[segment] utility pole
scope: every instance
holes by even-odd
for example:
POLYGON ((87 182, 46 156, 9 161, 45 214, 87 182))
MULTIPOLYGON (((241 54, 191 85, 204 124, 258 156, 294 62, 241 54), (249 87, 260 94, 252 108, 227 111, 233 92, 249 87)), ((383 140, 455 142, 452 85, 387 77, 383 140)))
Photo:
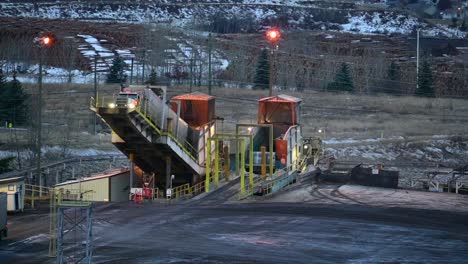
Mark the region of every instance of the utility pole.
POLYGON ((134 58, 131 58, 131 65, 130 76, 130 80, 129 84, 132 85, 133 83, 132 84, 133 78, 134 62, 134 58))
POLYGON ((267 31, 266 34, 267 39, 270 41, 271 48, 270 49, 270 64, 269 85, 269 96, 272 96, 273 92, 273 71, 275 56, 274 58, 276 47, 276 43, 279 39, 280 37, 280 33, 278 29, 276 28, 272 28, 267 31))
POLYGON ((418 28, 417 31, 417 57, 416 74, 417 72, 416 81, 417 79, 416 88, 418 91, 419 87, 419 67, 420 49, 420 28, 418 28))
MULTIPOLYGON (((96 106, 96 108, 98 104, 98 100, 97 95, 98 97, 97 90, 97 61, 98 57, 96 54, 94 57, 94 97, 96 106)), ((97 133, 96 122, 97 124, 97 115, 95 112, 93 115, 93 131, 95 136, 97 133)))
MULTIPOLYGON (((34 180, 34 184, 39 185, 39 198, 42 194, 42 189, 41 184, 42 180, 41 165, 41 150, 42 146, 41 141, 42 133, 41 129, 42 123, 41 119, 42 117, 42 83, 43 53, 43 49, 44 48, 40 47, 39 56, 39 64, 38 87, 38 96, 37 103, 38 107, 37 116, 37 127, 36 162, 36 177, 34 180)), ((33 186, 32 201, 32 208, 34 208, 34 188, 33 186)))
POLYGON ((140 83, 144 84, 145 80, 145 61, 146 51, 143 52, 142 65, 142 82, 140 83))
MULTIPOLYGON (((42 131, 41 132, 42 126, 42 84, 43 80, 42 79, 43 58, 44 48, 52 46, 55 42, 55 38, 51 34, 40 37, 33 40, 39 45, 39 66, 38 85, 37 110, 37 127, 36 150, 36 174, 33 178, 34 184, 39 185, 39 197, 43 196, 42 195, 42 180, 41 165, 42 131)), ((35 192, 33 186, 32 191, 31 207, 34 208, 34 198, 35 192)))
POLYGON ((208 62, 209 66, 208 73, 208 94, 211 95, 212 93, 212 55, 212 39, 211 32, 208 37, 208 62))
POLYGON ((192 93, 193 79, 193 54, 192 52, 192 57, 190 59, 190 91, 189 89, 190 93, 192 93))

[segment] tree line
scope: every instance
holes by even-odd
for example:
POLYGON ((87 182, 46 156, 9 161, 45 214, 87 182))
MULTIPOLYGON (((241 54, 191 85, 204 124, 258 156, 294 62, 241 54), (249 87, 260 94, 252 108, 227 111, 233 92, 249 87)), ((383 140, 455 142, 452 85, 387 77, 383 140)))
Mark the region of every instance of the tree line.
MULTIPOLYGON (((352 70, 349 63, 341 63, 336 71, 335 78, 324 87, 325 90, 335 92, 356 92, 355 86, 351 72, 352 70)), ((271 69, 270 57, 267 49, 262 49, 258 58, 254 78, 254 89, 269 89, 271 69)), ((435 97, 434 80, 430 63, 426 60, 423 60, 417 78, 417 88, 414 95, 428 97, 435 97)), ((399 86, 401 82, 401 70, 397 63, 392 61, 387 70, 387 78, 382 81, 383 84, 380 91, 386 93, 398 95, 400 92, 399 86)))

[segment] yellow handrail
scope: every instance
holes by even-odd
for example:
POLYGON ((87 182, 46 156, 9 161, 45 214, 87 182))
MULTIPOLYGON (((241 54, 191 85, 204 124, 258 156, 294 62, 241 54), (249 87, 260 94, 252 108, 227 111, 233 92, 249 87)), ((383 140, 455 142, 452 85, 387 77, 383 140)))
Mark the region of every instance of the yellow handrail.
MULTIPOLYGON (((171 133, 166 132, 162 132, 154 123, 153 121, 137 108, 134 110, 141 116, 142 116, 145 121, 161 136, 166 136, 172 139, 188 156, 195 161, 197 161, 197 159, 190 151, 186 149, 184 145, 180 143, 178 139, 174 137, 171 133)), ((194 151, 196 153, 195 148, 194 150, 193 146, 190 146, 194 151)))

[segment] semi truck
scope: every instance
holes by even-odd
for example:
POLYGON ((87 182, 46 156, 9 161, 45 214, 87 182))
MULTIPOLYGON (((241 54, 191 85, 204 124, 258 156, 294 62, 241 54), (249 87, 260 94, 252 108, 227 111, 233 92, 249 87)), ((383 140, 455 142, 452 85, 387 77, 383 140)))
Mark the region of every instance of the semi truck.
POLYGON ((2 192, 1 194, 0 192, 0 239, 1 241, 3 237, 7 237, 8 230, 7 227, 7 193, 2 192))

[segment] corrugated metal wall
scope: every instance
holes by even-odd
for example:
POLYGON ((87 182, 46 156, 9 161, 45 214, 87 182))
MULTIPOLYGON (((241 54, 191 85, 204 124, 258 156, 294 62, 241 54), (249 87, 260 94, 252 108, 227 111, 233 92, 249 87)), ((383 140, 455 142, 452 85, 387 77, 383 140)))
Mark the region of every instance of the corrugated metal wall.
POLYGON ((80 183, 73 183, 59 186, 55 188, 59 189, 63 188, 65 193, 69 189, 72 193, 76 193, 78 190, 82 190, 79 192, 92 191, 92 195, 89 197, 92 197, 92 201, 103 202, 101 201, 109 202, 109 178, 102 178, 100 179, 91 180, 87 181, 84 181, 80 183))
POLYGON ((129 173, 126 173, 121 175, 113 177, 110 178, 111 182, 111 202, 119 202, 128 201, 129 197, 129 173))

